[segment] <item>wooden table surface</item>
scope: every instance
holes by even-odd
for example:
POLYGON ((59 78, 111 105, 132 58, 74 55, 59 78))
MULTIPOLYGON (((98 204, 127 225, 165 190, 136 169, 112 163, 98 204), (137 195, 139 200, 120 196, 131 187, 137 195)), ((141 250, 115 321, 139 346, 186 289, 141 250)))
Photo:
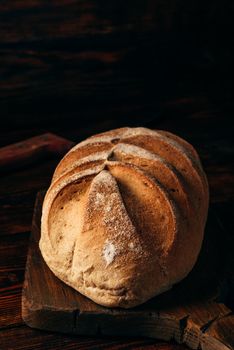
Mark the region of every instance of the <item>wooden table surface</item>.
MULTIPOLYGON (((139 2, 135 1, 54 1, 49 4, 41 0, 0 2, 0 105, 1 116, 0 133, 0 147, 46 132, 52 132, 77 142, 94 133, 123 125, 140 125, 169 130, 185 138, 197 148, 209 179, 211 203, 224 230, 228 232, 230 243, 234 246, 234 158, 233 97, 231 72, 233 55, 232 41, 233 26, 231 1, 227 1, 225 7, 218 1, 206 2, 198 1, 189 7, 187 1, 154 1, 139 2)), ((47 188, 58 159, 52 157, 17 170, 0 172, 0 349, 113 349, 163 349, 167 350, 186 349, 183 345, 169 344, 152 339, 134 338, 75 337, 33 330, 24 325, 21 318, 21 295, 33 209, 37 191, 47 188)), ((232 279, 225 295, 225 303, 234 311, 234 284, 232 279)))
MULTIPOLYGON (((21 318, 21 290, 24 277, 24 273, 33 207, 37 191, 47 187, 58 159, 45 160, 25 168, 7 173, 1 174, 0 191, 0 318, 0 349, 80 349, 84 348, 93 349, 105 348, 112 349, 138 349, 142 348, 151 349, 182 349, 186 347, 173 344, 168 344, 149 339, 136 338, 132 339, 121 338, 85 337, 68 336, 33 330, 24 325, 21 318)), ((178 109, 178 105, 167 111, 167 117, 149 124, 153 127, 166 129, 175 132, 194 144, 198 150, 207 173, 210 186, 211 204, 216 211, 224 229, 230 233, 230 240, 234 246, 233 226, 234 222, 233 212, 234 206, 234 166, 233 162, 234 148, 232 136, 234 132, 229 119, 224 112, 214 112, 210 113, 203 111, 192 113, 188 112, 183 118, 175 118, 178 109)), ((68 128, 55 128, 49 129, 63 136, 71 138, 76 141, 97 129, 104 130, 104 126, 100 124, 87 130, 78 126, 76 130, 68 128)), ((35 135, 46 130, 40 129, 26 129, 18 131, 12 130, 1 134, 1 145, 10 143, 26 137, 35 135)), ((225 297, 228 307, 234 308, 232 291, 225 297)))

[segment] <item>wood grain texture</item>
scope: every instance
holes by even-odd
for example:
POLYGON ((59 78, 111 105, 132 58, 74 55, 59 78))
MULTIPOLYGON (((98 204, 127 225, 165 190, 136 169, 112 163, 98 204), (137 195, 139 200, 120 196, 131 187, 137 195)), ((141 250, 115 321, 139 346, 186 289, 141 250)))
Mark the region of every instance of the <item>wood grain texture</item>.
POLYGON ((45 160, 43 163, 17 171, 12 171, 11 173, 1 176, 0 206, 0 236, 30 231, 31 225, 31 220, 33 212, 33 207, 35 200, 36 193, 42 188, 47 187, 49 184, 55 167, 58 162, 58 159, 45 160))
POLYGON ((41 208, 43 200, 43 194, 39 193, 35 207, 29 253, 27 262, 22 304, 22 312, 24 321, 31 327, 73 334, 95 335, 99 334, 108 335, 117 335, 134 336, 139 335, 166 340, 173 339, 180 343, 184 343, 193 349, 201 348, 205 350, 212 349, 232 349, 234 338, 234 316, 229 308, 217 300, 221 293, 221 286, 229 276, 228 269, 230 249, 227 240, 218 223, 214 214, 210 211, 202 250, 196 266, 186 279, 176 286, 170 291, 159 296, 140 306, 130 310, 110 309, 99 306, 63 283, 53 275, 44 262, 39 251, 38 244, 40 233, 40 226, 41 208))
POLYGON ((48 118, 52 126, 58 119, 76 121, 78 116, 92 120, 107 120, 110 116, 124 120, 128 116, 133 122, 155 118, 165 97, 187 97, 191 92, 203 96, 206 91, 208 97, 227 106, 232 107, 232 80, 229 72, 233 58, 232 38, 234 30, 232 0, 225 0, 225 4, 218 1, 205 1, 199 0, 190 4, 185 0, 177 0, 117 1, 54 1, 48 4, 41 0, 32 1, 11 1, 0 5, 0 96, 0 106, 2 114, 8 116, 4 122, 9 126, 13 119, 18 127, 29 125, 48 125, 48 118), (32 114, 41 117, 32 119, 32 114))
POLYGON ((124 350, 143 350, 186 350, 184 346, 173 343, 169 344, 164 342, 159 342, 152 339, 146 339, 138 337, 133 338, 119 337, 118 338, 109 336, 104 338, 100 336, 92 337, 85 337, 59 334, 55 334, 31 329, 26 326, 22 326, 12 329, 0 331, 0 343, 2 349, 21 350, 39 350, 44 349, 51 350, 58 349, 81 350, 97 350, 101 349, 124 350))
POLYGON ((47 133, 37 136, 0 148, 0 167, 1 171, 11 170, 16 168, 35 163, 37 161, 43 158, 47 158, 58 155, 61 157, 75 144, 73 142, 60 137, 54 134, 50 133, 47 133))

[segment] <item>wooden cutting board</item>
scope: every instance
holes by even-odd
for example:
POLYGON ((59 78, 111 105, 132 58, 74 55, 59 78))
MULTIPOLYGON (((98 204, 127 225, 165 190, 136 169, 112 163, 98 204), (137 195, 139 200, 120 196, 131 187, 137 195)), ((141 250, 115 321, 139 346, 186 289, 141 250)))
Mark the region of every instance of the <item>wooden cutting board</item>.
POLYGON ((22 301, 22 316, 24 320, 30 327, 59 332, 84 335, 139 335, 166 340, 174 339, 178 342, 187 344, 192 349, 200 348, 206 350, 225 350, 234 348, 234 313, 223 303, 227 294, 227 282, 229 277, 229 256, 230 250, 227 238, 211 208, 209 214, 202 250, 196 265, 187 278, 167 292, 138 307, 129 310, 119 309, 109 309, 96 304, 66 285, 53 275, 43 260, 38 247, 38 243, 40 235, 40 227, 41 209, 44 196, 44 192, 40 192, 37 197, 32 226, 32 233, 29 247, 22 301))

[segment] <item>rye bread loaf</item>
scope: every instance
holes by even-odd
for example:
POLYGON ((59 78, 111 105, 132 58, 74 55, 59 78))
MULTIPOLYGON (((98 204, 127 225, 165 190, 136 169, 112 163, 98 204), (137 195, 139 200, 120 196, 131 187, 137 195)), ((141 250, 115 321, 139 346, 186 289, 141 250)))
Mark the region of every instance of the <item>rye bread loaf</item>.
POLYGON ((202 243, 208 208, 208 184, 197 153, 191 145, 177 136, 165 131, 155 131, 144 128, 121 128, 93 136, 73 147, 64 157, 57 166, 50 186, 44 199, 41 226, 40 248, 44 259, 49 267, 58 278, 97 303, 109 307, 133 307, 169 289, 188 274, 196 262, 202 243))

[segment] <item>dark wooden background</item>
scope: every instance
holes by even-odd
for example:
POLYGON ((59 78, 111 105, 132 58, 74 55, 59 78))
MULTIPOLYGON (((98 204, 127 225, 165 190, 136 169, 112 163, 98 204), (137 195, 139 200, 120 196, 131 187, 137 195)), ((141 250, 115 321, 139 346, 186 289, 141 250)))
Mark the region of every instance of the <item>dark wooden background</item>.
MULTIPOLYGON (((230 244, 234 244, 234 161, 233 123, 234 107, 233 99, 234 21, 234 1, 214 1, 159 0, 151 1, 125 0, 97 1, 93 0, 65 1, 20 0, 0 2, 0 147, 48 131, 71 139, 77 142, 93 133, 124 125, 141 125, 169 130, 187 139, 197 148, 208 176, 211 195, 211 205, 216 212, 222 226, 229 234, 230 244)), ((21 318, 21 294, 34 201, 37 191, 47 187, 58 159, 43 159, 29 167, 0 173, 0 349, 134 349, 184 349, 183 346, 142 339, 72 337, 33 330, 24 325, 21 318)), ((225 295, 225 302, 233 311, 234 307, 233 299, 234 287, 231 279, 230 285, 225 295)))

